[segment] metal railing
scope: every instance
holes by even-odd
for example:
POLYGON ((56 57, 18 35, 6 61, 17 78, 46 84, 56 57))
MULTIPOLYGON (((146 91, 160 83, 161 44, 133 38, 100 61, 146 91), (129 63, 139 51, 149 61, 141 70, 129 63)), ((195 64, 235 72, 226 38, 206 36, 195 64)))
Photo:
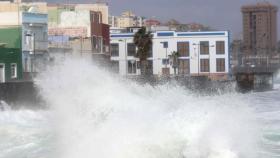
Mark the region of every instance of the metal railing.
POLYGON ((263 56, 257 55, 249 55, 241 57, 241 63, 239 63, 239 65, 233 68, 233 72, 238 73, 274 73, 278 70, 280 69, 280 58, 278 57, 273 57, 262 55, 263 56))

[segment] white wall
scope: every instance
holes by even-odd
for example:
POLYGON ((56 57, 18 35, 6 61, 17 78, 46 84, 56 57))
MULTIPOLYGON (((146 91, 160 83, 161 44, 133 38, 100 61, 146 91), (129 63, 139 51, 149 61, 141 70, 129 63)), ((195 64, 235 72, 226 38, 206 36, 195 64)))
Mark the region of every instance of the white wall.
MULTIPOLYGON (((154 74, 160 75, 162 74, 161 69, 164 65, 162 65, 162 61, 156 59, 162 59, 166 57, 166 50, 161 43, 162 42, 168 42, 169 46, 167 50, 167 56, 172 54, 170 53, 177 50, 177 42, 189 42, 190 48, 190 56, 185 59, 190 59, 190 73, 193 74, 198 74, 198 71, 200 66, 198 67, 199 64, 198 59, 209 59, 210 57, 210 73, 222 73, 216 71, 216 58, 224 58, 226 67, 225 69, 225 73, 229 72, 228 66, 229 62, 228 57, 228 37, 226 36, 222 37, 214 36, 201 36, 199 37, 183 37, 165 38, 167 37, 159 38, 154 38, 153 43, 153 47, 154 69, 154 74), (200 41, 209 41, 209 55, 198 55, 198 49, 200 41), (216 52, 216 41, 225 41, 225 54, 221 55, 217 55, 216 52)), ((173 75, 173 71, 171 66, 169 65, 170 71, 173 75)))
POLYGON ((100 11, 102 14, 102 23, 107 24, 108 24, 109 16, 109 8, 107 4, 105 3, 96 3, 94 4, 78 4, 75 6, 75 10, 78 11, 86 11, 84 10, 91 11, 100 11))
POLYGON ((21 24, 22 20, 21 15, 21 13, 15 12, 1 12, 0 15, 0 26, 12 26, 17 25, 17 26, 21 24))
POLYGON ((140 74, 140 70, 138 69, 136 74, 128 74, 127 64, 128 60, 133 60, 138 61, 140 60, 134 57, 125 55, 127 54, 126 48, 127 49, 126 45, 129 43, 133 43, 133 38, 117 38, 112 40, 111 43, 118 43, 119 45, 119 56, 117 57, 111 57, 111 60, 118 61, 119 61, 119 73, 122 75, 138 75, 140 74))
POLYGON ((86 27, 87 29, 87 37, 91 37, 90 16, 90 11, 86 10, 84 11, 66 11, 62 12, 60 16, 61 16, 61 22, 59 26, 60 27, 86 27))
MULTIPOLYGON (((189 42, 190 49, 190 53, 189 57, 184 58, 190 60, 190 75, 196 75, 200 73, 204 74, 198 71, 200 67, 198 59, 210 59, 210 72, 206 72, 209 74, 229 74, 229 47, 228 45, 229 35, 227 31, 219 32, 185 32, 186 36, 178 36, 179 32, 177 33, 172 31, 167 32, 175 35, 171 36, 157 36, 157 33, 163 33, 159 32, 154 33, 153 44, 153 73, 156 75, 162 75, 162 68, 166 67, 162 63, 162 59, 166 58, 166 50, 161 42, 168 42, 167 57, 174 51, 177 51, 177 42, 189 42), (198 49, 200 41, 209 41, 209 55, 198 55, 198 49), (216 58, 225 58, 225 72, 217 72, 216 67, 216 58), (225 54, 220 55, 216 53, 216 41, 225 41, 225 54)), ((119 60, 119 64, 120 74, 125 76, 126 68, 125 60, 130 60, 126 58, 125 43, 133 42, 133 34, 129 33, 125 34, 124 33, 120 34, 111 34, 111 43, 119 43, 119 57, 111 57, 111 60, 119 60), (131 36, 129 37, 123 37, 125 36, 131 36)), ((174 72, 171 65, 168 65, 171 74, 174 74, 174 72)), ((140 74, 140 71, 137 72, 140 74)))

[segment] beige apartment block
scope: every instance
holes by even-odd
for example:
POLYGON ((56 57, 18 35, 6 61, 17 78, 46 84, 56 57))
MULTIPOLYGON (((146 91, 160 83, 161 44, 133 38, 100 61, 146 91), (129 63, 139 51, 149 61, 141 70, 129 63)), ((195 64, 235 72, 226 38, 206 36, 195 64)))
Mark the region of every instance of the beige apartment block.
POLYGON ((138 16, 137 16, 131 11, 126 11, 122 13, 121 16, 111 16, 109 22, 110 20, 110 25, 113 27, 123 28, 132 27, 142 27, 144 24, 144 17, 138 16))
POLYGON ((125 17, 121 16, 123 17, 119 17, 117 21, 118 25, 118 27, 123 28, 128 27, 132 27, 134 23, 133 17, 125 17))
POLYGON ((135 17, 136 15, 131 11, 124 11, 122 14, 123 17, 135 17))
POLYGON ((135 26, 136 24, 135 19, 136 15, 131 11, 126 11, 122 13, 122 14, 118 19, 118 27, 122 28, 135 26))

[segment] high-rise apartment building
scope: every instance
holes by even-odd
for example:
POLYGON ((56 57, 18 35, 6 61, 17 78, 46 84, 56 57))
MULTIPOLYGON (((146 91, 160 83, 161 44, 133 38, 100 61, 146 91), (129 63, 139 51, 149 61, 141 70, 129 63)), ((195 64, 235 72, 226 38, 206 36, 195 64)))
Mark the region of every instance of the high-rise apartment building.
POLYGON ((122 13, 121 16, 110 16, 109 19, 109 23, 111 27, 125 28, 130 27, 140 27, 144 26, 144 24, 145 18, 141 16, 137 16, 131 11, 126 11, 122 13))
POLYGON ((248 53, 254 55, 269 55, 267 54, 272 53, 276 50, 277 46, 277 13, 278 9, 277 6, 272 5, 269 3, 259 3, 255 5, 253 5, 243 6, 241 10, 242 10, 243 18, 243 31, 244 49, 244 53, 248 53))

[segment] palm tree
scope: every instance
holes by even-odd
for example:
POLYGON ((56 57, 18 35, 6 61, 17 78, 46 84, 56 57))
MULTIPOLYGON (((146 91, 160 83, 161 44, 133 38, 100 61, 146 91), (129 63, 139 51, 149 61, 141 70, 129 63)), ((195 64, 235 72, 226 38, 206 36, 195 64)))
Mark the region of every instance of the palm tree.
POLYGON ((173 69, 174 69, 174 75, 177 75, 176 71, 177 73, 176 69, 178 68, 178 63, 179 65, 178 60, 179 56, 179 52, 175 51, 174 50, 170 56, 169 54, 169 59, 171 60, 173 69))
POLYGON ((138 48, 136 54, 136 58, 137 56, 140 60, 140 63, 141 75, 145 75, 144 76, 148 75, 148 71, 147 70, 148 66, 148 62, 147 59, 149 55, 149 51, 151 50, 152 46, 152 36, 151 32, 147 32, 145 27, 143 27, 137 31, 134 36, 134 43, 137 47, 138 48))

